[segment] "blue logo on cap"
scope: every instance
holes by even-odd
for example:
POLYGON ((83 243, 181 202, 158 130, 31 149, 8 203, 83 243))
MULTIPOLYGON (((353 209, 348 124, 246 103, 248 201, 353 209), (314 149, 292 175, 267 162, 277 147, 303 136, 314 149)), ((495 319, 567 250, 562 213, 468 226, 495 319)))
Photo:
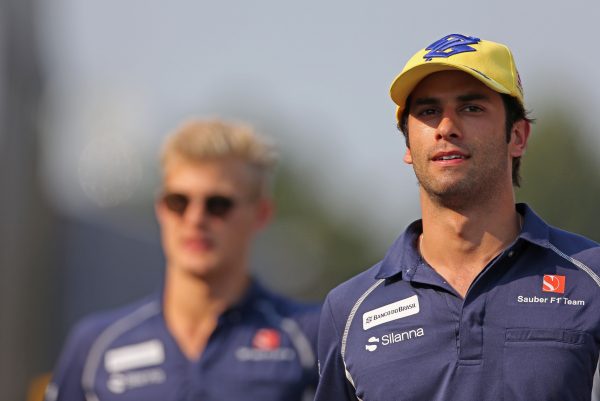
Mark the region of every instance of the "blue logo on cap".
POLYGON ((440 39, 428 46, 425 50, 429 50, 429 52, 423 56, 427 61, 431 61, 434 58, 447 58, 456 54, 466 52, 477 51, 471 45, 479 43, 481 39, 474 37, 466 36, 458 34, 451 34, 440 39))

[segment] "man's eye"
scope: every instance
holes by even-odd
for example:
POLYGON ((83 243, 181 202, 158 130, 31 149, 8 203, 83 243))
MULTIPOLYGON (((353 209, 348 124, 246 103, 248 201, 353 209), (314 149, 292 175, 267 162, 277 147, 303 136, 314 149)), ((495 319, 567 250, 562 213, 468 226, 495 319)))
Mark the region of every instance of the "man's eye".
POLYGON ((480 112, 484 110, 481 107, 472 105, 468 105, 464 107, 463 110, 469 112, 480 112))
POLYGON ((438 110, 431 108, 427 108, 429 109, 424 109, 419 111, 418 115, 421 116, 429 116, 434 115, 437 111, 438 110))

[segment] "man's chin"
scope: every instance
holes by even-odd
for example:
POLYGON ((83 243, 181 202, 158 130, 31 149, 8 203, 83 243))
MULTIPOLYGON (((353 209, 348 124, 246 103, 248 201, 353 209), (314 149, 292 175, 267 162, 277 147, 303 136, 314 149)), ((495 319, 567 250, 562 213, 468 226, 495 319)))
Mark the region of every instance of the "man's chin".
POLYGON ((493 191, 479 190, 475 185, 461 185, 462 183, 454 185, 449 185, 432 190, 426 191, 431 199, 437 204, 451 209, 458 210, 468 209, 474 205, 476 206, 486 202, 490 198, 493 196, 493 191))
POLYGON ((190 275, 202 279, 207 279, 218 274, 219 270, 214 263, 205 263, 190 263, 182 264, 181 270, 190 275))
POLYGON ((421 184, 421 188, 432 198, 437 199, 451 199, 460 195, 464 195, 468 187, 466 187, 460 183, 450 183, 446 182, 444 183, 436 183, 436 185, 430 185, 432 184, 425 185, 421 184))

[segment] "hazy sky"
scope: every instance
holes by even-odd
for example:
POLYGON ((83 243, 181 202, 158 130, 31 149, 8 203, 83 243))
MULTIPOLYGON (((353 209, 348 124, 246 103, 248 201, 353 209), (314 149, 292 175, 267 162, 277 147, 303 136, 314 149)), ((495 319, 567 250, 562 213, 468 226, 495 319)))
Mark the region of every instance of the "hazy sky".
POLYGON ((600 108, 600 53, 596 48, 600 2, 578 0, 558 3, 535 1, 474 2, 470 1, 435 2, 379 1, 240 1, 57 0, 40 3, 40 36, 48 81, 45 140, 48 187, 55 198, 72 210, 84 211, 93 203, 109 206, 146 193, 140 188, 155 174, 153 162, 164 134, 186 116, 219 116, 247 121, 277 140, 285 157, 300 171, 313 173, 319 182, 314 197, 345 212, 350 211, 387 237, 418 216, 417 187, 411 168, 401 163, 405 143, 395 127, 394 106, 388 95, 389 84, 414 52, 449 33, 462 33, 509 44, 516 58, 529 107, 537 115, 547 102, 568 102, 579 114, 582 128, 595 138, 599 137, 594 118, 600 108))

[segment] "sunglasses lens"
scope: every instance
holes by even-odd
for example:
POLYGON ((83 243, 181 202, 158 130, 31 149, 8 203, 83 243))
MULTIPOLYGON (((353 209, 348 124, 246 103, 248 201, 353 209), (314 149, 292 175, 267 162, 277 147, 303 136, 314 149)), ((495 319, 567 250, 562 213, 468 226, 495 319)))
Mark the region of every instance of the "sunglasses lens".
POLYGON ((171 211, 179 215, 183 215, 189 203, 189 199, 186 195, 174 193, 169 193, 171 194, 167 194, 163 197, 163 201, 166 207, 171 211))
POLYGON ((206 210, 211 216, 223 218, 231 211, 234 205, 233 199, 224 196, 216 195, 207 198, 205 204, 206 210))

